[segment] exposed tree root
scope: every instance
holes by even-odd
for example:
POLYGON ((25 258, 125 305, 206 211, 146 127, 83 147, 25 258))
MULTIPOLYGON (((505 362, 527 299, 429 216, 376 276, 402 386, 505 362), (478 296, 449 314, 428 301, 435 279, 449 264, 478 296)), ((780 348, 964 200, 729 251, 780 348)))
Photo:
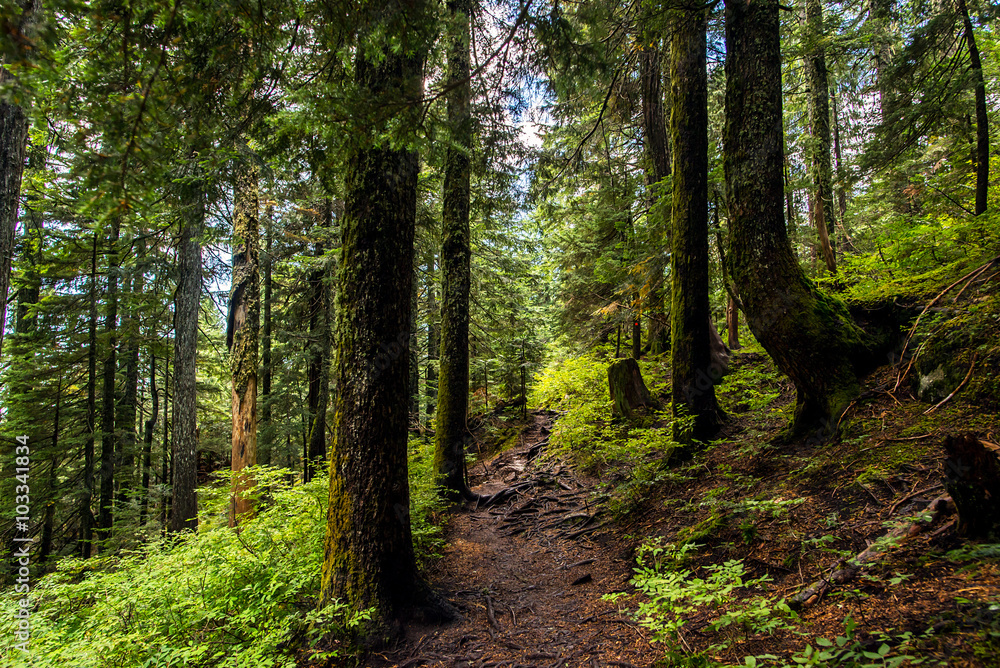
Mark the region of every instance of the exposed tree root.
POLYGON ((826 593, 836 585, 846 584, 880 560, 890 551, 901 543, 921 533, 934 524, 944 515, 955 508, 950 495, 941 495, 929 503, 921 514, 921 518, 914 522, 903 522, 865 550, 826 577, 810 585, 788 600, 789 607, 796 610, 812 606, 819 602, 826 593), (930 517, 922 516, 929 511, 930 517))

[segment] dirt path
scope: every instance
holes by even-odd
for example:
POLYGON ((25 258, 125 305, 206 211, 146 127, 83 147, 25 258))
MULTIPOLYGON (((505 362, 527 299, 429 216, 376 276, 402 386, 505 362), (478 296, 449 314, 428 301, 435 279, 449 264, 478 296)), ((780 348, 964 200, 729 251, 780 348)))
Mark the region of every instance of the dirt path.
POLYGON ((632 574, 632 561, 619 535, 602 525, 602 519, 588 498, 594 482, 576 474, 566 462, 542 456, 552 424, 552 415, 535 412, 532 423, 522 434, 519 446, 476 465, 470 475, 474 490, 485 496, 513 487, 517 493, 487 508, 470 504, 452 518, 447 530, 448 548, 430 572, 431 581, 462 613, 465 619, 446 627, 409 627, 405 644, 393 652, 383 653, 377 666, 442 666, 470 668, 648 666, 663 655, 648 644, 648 633, 618 611, 617 605, 599 600, 602 594, 625 589, 632 574))

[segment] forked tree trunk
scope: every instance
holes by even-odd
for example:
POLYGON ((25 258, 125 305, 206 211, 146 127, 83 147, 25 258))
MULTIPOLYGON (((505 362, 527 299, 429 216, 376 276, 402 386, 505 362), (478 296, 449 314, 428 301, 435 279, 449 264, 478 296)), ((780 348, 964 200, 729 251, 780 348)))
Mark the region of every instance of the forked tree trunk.
POLYGON ((738 287, 750 330, 774 360, 779 369, 790 377, 797 389, 797 404, 790 436, 813 433, 824 439, 836 433, 839 416, 859 391, 858 368, 871 361, 864 333, 854 324, 842 303, 818 291, 802 272, 788 240, 784 222, 782 165, 783 161, 781 69, 778 0, 729 0, 726 5, 727 83, 726 93, 725 170, 730 196, 730 247, 728 258, 731 273, 738 287))
POLYGON ((441 342, 436 427, 435 468, 439 483, 451 499, 474 497, 467 485, 465 453, 469 382, 469 316, 471 247, 469 218, 472 136, 470 61, 470 22, 473 6, 471 0, 452 0, 449 4, 453 28, 448 47, 448 122, 451 142, 446 154, 442 210, 442 251, 443 289, 441 309, 441 342))
MULTIPOLYGON (((321 259, 321 264, 311 272, 309 280, 310 288, 310 329, 307 403, 310 417, 306 437, 303 481, 307 482, 314 478, 315 472, 325 465, 327 450, 327 410, 329 403, 331 343, 331 314, 330 273, 325 256, 326 248, 325 239, 321 238, 315 245, 315 256, 321 259)), ((327 197, 323 203, 318 229, 320 235, 328 234, 332 221, 332 201, 327 197)))
MULTIPOLYGON (((259 318, 259 203, 256 166, 245 164, 237 169, 235 192, 235 212, 233 226, 234 246, 227 340, 229 348, 232 390, 232 443, 231 470, 236 473, 257 463, 257 389, 259 318)), ((236 526, 242 518, 253 510, 252 500, 245 491, 253 486, 253 479, 242 475, 235 479, 229 515, 229 526, 236 526)))
POLYGON ((672 11, 671 73, 672 91, 671 136, 674 153, 674 185, 672 202, 673 276, 671 315, 672 408, 675 418, 685 414, 695 416, 692 434, 677 434, 678 438, 708 440, 717 431, 720 417, 713 386, 724 372, 712 365, 711 336, 719 337, 710 319, 709 304, 708 212, 708 127, 706 49, 707 9, 680 9, 672 11))

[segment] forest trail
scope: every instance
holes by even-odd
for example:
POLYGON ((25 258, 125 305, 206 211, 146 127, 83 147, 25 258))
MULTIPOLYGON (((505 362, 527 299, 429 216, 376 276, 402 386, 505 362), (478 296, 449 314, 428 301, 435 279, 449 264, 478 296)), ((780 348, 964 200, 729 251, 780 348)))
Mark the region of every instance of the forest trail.
POLYGON ((543 456, 554 417, 550 412, 531 412, 532 422, 521 433, 518 445, 475 464, 469 474, 474 491, 485 496, 512 489, 517 492, 490 507, 469 503, 448 522, 444 555, 430 570, 431 583, 460 610, 464 618, 450 626, 408 626, 405 642, 397 650, 372 656, 367 665, 406 668, 421 666, 465 668, 545 668, 615 666, 626 668, 648 666, 663 655, 650 645, 648 633, 622 614, 615 604, 600 600, 604 593, 626 589, 634 561, 612 526, 605 527, 599 512, 589 498, 597 481, 582 476, 563 460, 543 456))

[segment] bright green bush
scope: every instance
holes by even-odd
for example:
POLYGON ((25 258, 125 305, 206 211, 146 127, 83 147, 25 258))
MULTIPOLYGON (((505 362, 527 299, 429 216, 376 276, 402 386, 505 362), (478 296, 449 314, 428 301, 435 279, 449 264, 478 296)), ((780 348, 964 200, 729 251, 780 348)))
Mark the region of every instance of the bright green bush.
MULTIPOLYGON (((266 501, 258 516, 242 523, 238 533, 224 526, 227 485, 202 490, 201 528, 197 533, 154 541, 137 550, 113 556, 63 560, 56 571, 33 583, 30 656, 14 648, 13 623, 18 601, 10 591, 0 599, 0 663, 3 668, 81 668, 197 666, 244 668, 291 668, 302 655, 315 660, 349 652, 348 632, 370 616, 337 603, 317 611, 329 480, 323 475, 304 485, 289 486, 284 470, 255 469, 254 476, 266 501), (326 634, 342 638, 337 650, 314 651, 313 643, 326 634)), ((440 545, 439 529, 430 523, 438 501, 428 469, 426 448, 413 447, 411 454, 412 521, 417 553, 427 559, 440 545)))

